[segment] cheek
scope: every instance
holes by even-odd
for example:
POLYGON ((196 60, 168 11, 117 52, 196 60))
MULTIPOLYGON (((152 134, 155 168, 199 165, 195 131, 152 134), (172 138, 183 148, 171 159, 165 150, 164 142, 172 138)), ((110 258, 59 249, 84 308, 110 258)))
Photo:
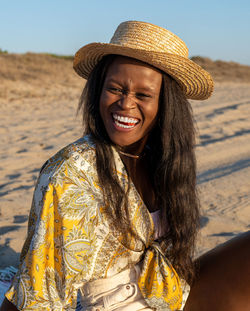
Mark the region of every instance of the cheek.
POLYGON ((158 119, 158 110, 159 106, 157 102, 152 108, 147 111, 147 116, 145 116, 144 130, 147 132, 151 131, 154 127, 158 119))
POLYGON ((156 120, 158 115, 158 111, 159 107, 158 102, 157 102, 151 106, 147 113, 148 113, 148 123, 151 124, 151 123, 155 123, 156 120))
POLYGON ((104 120, 104 116, 106 111, 107 105, 107 101, 105 93, 101 93, 99 104, 99 108, 100 114, 103 120, 104 120))
POLYGON ((159 110, 159 102, 156 102, 154 109, 154 118, 157 118, 159 110))
POLYGON ((100 110, 105 110, 109 108, 109 105, 110 107, 112 103, 112 99, 110 95, 105 92, 102 92, 100 99, 100 103, 99 104, 100 110))

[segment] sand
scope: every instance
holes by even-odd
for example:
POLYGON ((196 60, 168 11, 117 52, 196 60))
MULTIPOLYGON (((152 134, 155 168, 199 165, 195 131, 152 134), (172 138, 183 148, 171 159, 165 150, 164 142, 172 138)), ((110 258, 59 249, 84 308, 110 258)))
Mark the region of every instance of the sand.
MULTIPOLYGON (((0 238, 0 268, 11 265, 18 266, 19 255, 27 232, 27 223, 34 187, 40 168, 47 159, 64 146, 80 137, 82 132, 81 123, 81 118, 76 116, 76 109, 84 81, 76 76, 71 67, 71 62, 46 56, 27 54, 21 59, 19 55, 0 57, 0 137, 0 238)), ((250 230, 250 109, 250 82, 239 81, 235 82, 217 80, 213 97, 204 102, 191 100, 197 125, 197 141, 198 185, 202 212, 201 227, 197 247, 197 255, 202 253, 242 232, 250 230)))
POLYGON ((198 129, 199 136, 196 149, 198 168, 198 180, 202 212, 201 229, 198 246, 198 253, 201 253, 231 238, 244 231, 250 230, 250 124, 249 120, 250 116, 250 84, 217 83, 215 89, 214 94, 210 99, 205 102, 192 102, 198 129))

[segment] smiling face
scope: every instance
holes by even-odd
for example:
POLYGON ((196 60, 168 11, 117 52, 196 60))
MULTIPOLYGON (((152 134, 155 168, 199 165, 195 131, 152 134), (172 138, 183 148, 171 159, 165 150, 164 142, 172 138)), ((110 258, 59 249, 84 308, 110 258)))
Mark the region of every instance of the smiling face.
POLYGON ((150 131, 154 126, 157 116, 162 79, 162 74, 156 69, 142 62, 127 57, 117 56, 108 69, 101 94, 100 101, 100 114, 109 137, 113 143, 122 147, 127 147, 141 141, 145 141, 150 131))

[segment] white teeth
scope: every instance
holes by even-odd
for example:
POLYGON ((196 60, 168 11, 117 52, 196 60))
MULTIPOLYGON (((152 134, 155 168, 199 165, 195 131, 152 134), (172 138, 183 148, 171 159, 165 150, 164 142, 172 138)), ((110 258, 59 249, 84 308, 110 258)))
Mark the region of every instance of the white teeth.
POLYGON ((124 117, 116 114, 113 114, 113 118, 116 120, 121 121, 119 122, 130 123, 138 123, 138 120, 133 118, 124 117))

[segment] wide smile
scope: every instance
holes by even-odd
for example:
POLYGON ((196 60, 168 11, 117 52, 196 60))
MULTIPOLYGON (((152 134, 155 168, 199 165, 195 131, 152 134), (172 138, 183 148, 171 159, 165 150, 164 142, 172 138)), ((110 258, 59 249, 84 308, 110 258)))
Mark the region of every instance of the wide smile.
POLYGON ((116 128, 121 129, 125 129, 127 130, 135 128, 136 126, 140 121, 138 118, 134 118, 129 116, 123 116, 116 113, 111 113, 113 121, 116 126, 116 128))

